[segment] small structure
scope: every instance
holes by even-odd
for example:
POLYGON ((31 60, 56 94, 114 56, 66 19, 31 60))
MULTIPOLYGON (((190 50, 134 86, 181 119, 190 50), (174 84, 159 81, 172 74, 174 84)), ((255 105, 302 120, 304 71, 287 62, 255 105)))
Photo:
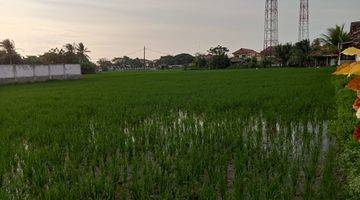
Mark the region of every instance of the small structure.
MULTIPOLYGON (((350 42, 346 42, 341 44, 341 49, 343 50, 352 47, 360 48, 360 21, 356 21, 358 22, 352 22, 351 25, 350 30, 351 40, 350 42)), ((353 56, 343 55, 344 54, 340 55, 340 59, 339 64, 355 61, 360 61, 360 57, 358 56, 353 56)))
POLYGON ((355 47, 360 48, 360 21, 356 22, 352 22, 351 25, 350 33, 352 40, 354 48, 355 47))
MULTIPOLYGON (((351 23, 351 28, 350 32, 352 39, 353 47, 355 47, 360 48, 360 21, 356 22, 351 23)), ((360 61, 360 56, 356 56, 356 61, 360 61)))
POLYGON ((250 49, 242 48, 238 50, 233 53, 234 57, 237 58, 251 58, 256 57, 256 58, 260 56, 260 55, 257 51, 250 49))
POLYGON ((338 59, 338 55, 336 54, 319 54, 315 53, 311 55, 311 57, 313 60, 311 64, 312 66, 317 67, 332 66, 336 66, 337 64, 338 59))
POLYGON ((233 53, 233 57, 229 59, 232 64, 243 64, 248 63, 250 59, 256 58, 256 60, 260 60, 261 59, 261 55, 257 51, 250 49, 245 48, 241 48, 233 53))

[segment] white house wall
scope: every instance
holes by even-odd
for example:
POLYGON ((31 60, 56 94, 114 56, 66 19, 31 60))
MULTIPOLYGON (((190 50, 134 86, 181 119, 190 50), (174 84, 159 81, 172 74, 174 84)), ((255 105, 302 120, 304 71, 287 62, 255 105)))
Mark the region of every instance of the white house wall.
POLYGON ((49 66, 47 65, 36 65, 38 66, 34 66, 35 72, 35 76, 38 77, 42 77, 49 76, 49 66))
POLYGON ((65 73, 69 75, 76 75, 81 74, 81 69, 79 65, 70 64, 66 64, 65 67, 65 73))
POLYGON ((0 79, 4 78, 2 79, 14 78, 14 67, 11 65, 0 65, 1 66, 0 69, 0 79))
POLYGON ((20 66, 16 66, 16 72, 15 76, 20 78, 23 77, 27 77, 25 78, 31 77, 35 76, 34 75, 33 67, 32 67, 29 65, 18 65, 20 66))
POLYGON ((64 65, 50 65, 50 75, 52 76, 56 76, 65 75, 64 70, 64 65))

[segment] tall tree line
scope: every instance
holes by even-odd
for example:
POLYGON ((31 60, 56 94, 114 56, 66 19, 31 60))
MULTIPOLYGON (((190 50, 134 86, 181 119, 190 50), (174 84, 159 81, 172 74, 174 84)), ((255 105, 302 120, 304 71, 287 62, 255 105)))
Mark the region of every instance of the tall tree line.
POLYGON ((30 56, 22 57, 17 51, 15 44, 12 40, 6 39, 0 42, 0 64, 28 64, 32 65, 39 64, 80 64, 82 68, 83 73, 91 73, 95 72, 96 65, 90 61, 88 53, 90 53, 89 49, 81 42, 79 43, 69 43, 64 45, 63 48, 54 48, 43 54, 38 56, 30 56))

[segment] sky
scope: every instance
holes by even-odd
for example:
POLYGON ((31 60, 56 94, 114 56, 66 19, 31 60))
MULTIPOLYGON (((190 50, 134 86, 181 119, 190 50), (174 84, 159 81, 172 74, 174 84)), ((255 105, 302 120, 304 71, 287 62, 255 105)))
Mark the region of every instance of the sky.
MULTIPOLYGON (((263 44, 264 14, 265 0, 0 0, 0 4, 2 8, 0 18, 0 40, 10 38, 15 42, 18 52, 23 55, 38 55, 56 47, 61 47, 66 43, 83 42, 91 52, 91 59, 95 61, 100 58, 109 58, 126 56, 135 57, 142 57, 141 49, 145 46, 154 51, 147 51, 147 58, 154 59, 166 54, 174 55, 180 53, 187 53, 194 54, 198 52, 203 53, 212 46, 222 45, 228 47, 231 53, 240 48, 250 48, 258 51, 262 50, 263 44)), ((360 20, 359 10, 360 6, 360 0, 310 0, 310 35, 311 39, 319 37, 329 28, 337 24, 345 24, 348 30, 350 22, 360 20)), ((281 43, 297 41, 298 33, 299 0, 279 0, 279 39, 281 43)))

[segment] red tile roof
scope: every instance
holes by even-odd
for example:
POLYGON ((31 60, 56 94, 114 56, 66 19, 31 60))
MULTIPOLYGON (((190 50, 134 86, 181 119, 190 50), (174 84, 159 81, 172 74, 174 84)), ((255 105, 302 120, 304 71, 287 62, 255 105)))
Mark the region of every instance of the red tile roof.
POLYGON ((254 55, 260 54, 256 51, 251 49, 242 48, 238 50, 233 53, 233 55, 252 55, 256 54, 254 55))

